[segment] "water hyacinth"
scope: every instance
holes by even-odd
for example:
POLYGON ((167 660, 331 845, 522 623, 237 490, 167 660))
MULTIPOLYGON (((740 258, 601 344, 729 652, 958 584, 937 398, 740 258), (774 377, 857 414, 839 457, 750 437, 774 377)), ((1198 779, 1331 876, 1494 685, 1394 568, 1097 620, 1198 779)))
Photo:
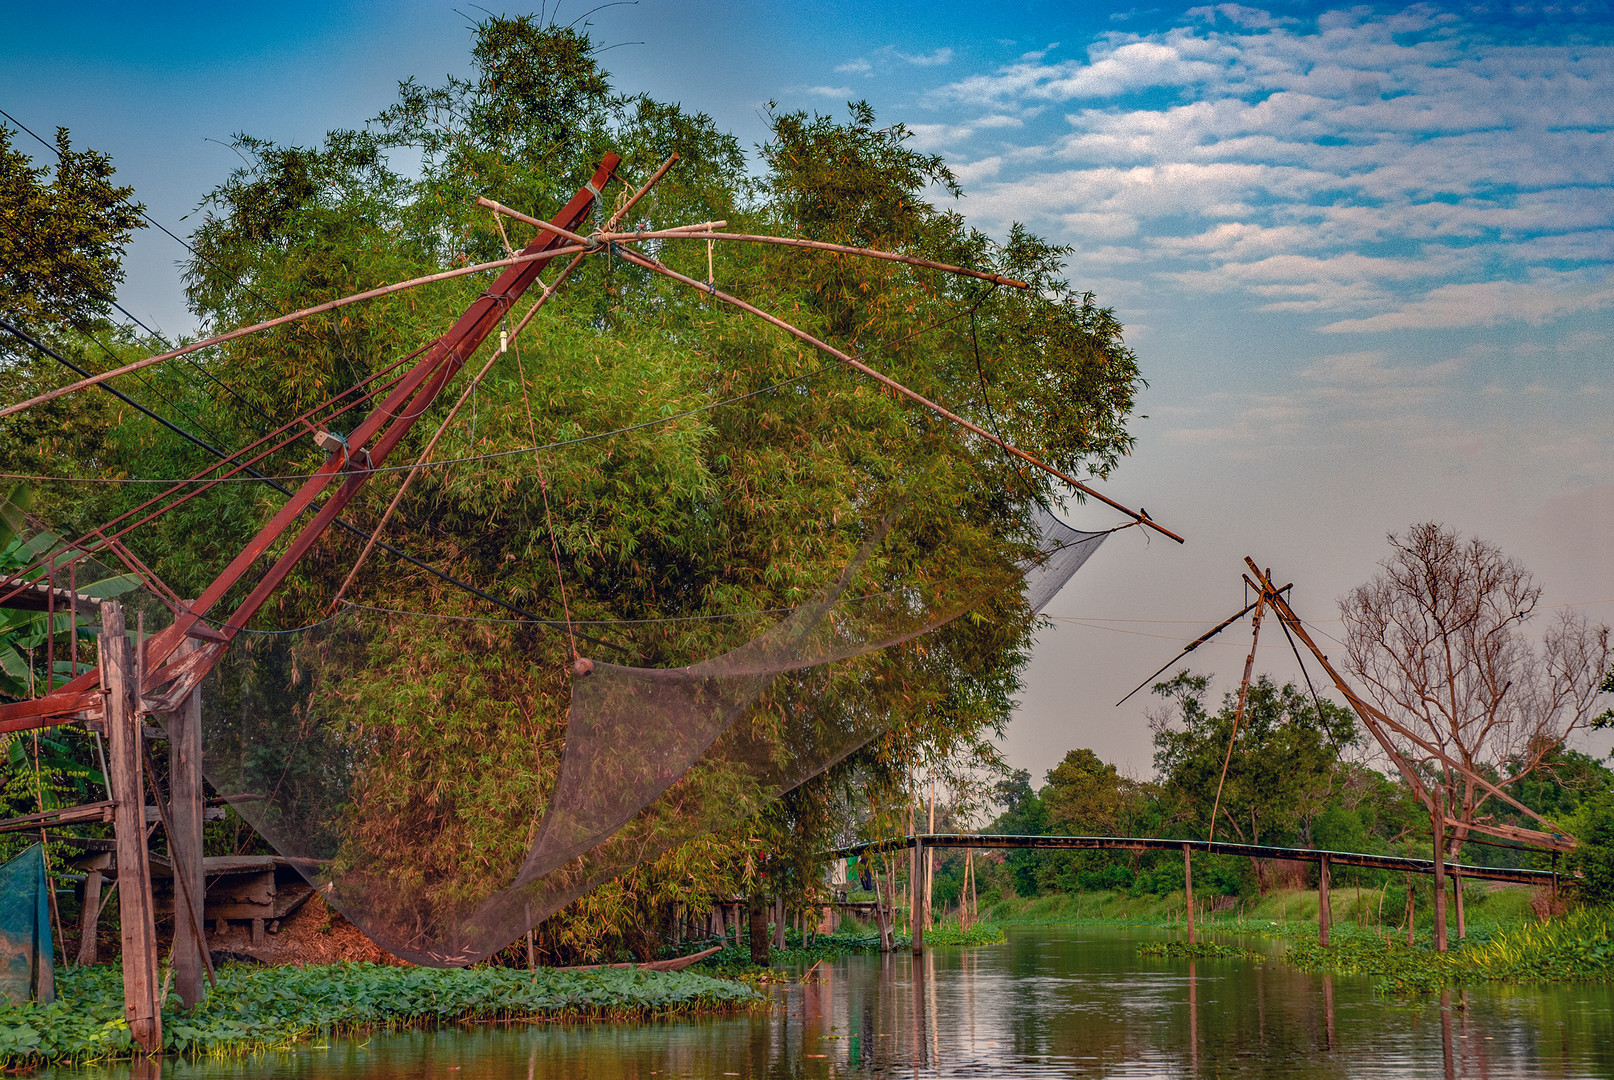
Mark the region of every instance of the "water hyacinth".
MULTIPOLYGON (((629 968, 586 971, 524 970, 497 967, 443 970, 352 963, 305 968, 226 965, 218 971, 218 984, 199 1008, 187 1011, 171 996, 163 1017, 164 1049, 189 1056, 242 1054, 283 1046, 315 1035, 479 1021, 638 1019, 737 1010, 761 1004, 763 999, 747 986, 692 972, 662 973, 629 968)), ((136 1051, 124 1017, 121 973, 115 965, 60 970, 57 1001, 44 1007, 32 1003, 0 1009, 0 1063, 9 1068, 44 1062, 81 1062, 130 1056, 136 1051)))
POLYGON ((1378 989, 1392 993, 1422 993, 1464 983, 1490 981, 1533 982, 1605 981, 1614 978, 1614 913, 1606 908, 1586 908, 1543 923, 1516 923, 1500 928, 1486 940, 1474 940, 1462 947, 1443 954, 1421 946, 1407 946, 1397 938, 1387 941, 1369 931, 1347 926, 1335 926, 1335 942, 1325 947, 1307 939, 1293 942, 1284 956, 1288 962, 1306 969, 1379 975, 1378 989))

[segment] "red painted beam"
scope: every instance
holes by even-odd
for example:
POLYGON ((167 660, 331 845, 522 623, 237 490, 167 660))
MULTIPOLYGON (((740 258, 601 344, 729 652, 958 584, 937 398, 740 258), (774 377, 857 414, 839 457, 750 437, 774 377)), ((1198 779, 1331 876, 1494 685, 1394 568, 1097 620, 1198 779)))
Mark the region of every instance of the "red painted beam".
MULTIPOLYGON (((536 280, 550 259, 537 259, 507 268, 496 281, 424 355, 377 408, 348 435, 348 452, 335 451, 176 621, 147 641, 144 670, 150 673, 144 693, 174 675, 161 666, 209 610, 250 573, 256 563, 338 475, 344 478, 342 484, 227 620, 222 634, 230 639, 256 614, 372 474, 349 466, 365 450, 371 467, 379 466, 496 327, 507 311, 536 280)), ((70 722, 90 704, 99 713, 98 671, 92 670, 66 683, 46 698, 0 705, 0 732, 23 730, 70 722)), ((550 223, 571 232, 579 227, 621 160, 610 152, 601 159, 589 183, 580 189, 550 223)), ((536 255, 567 243, 559 234, 542 232, 522 253, 536 255)), ((207 668, 185 671, 185 679, 199 682, 207 668)), ((208 668, 224 650, 208 650, 208 668)))

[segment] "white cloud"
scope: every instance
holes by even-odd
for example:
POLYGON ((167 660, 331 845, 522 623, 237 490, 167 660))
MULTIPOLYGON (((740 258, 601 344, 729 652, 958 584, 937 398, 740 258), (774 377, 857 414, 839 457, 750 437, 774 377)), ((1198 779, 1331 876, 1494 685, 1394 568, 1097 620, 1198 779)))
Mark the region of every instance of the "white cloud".
POLYGON ((954 146, 968 139, 973 134, 973 129, 966 125, 926 124, 913 124, 908 126, 911 137, 907 145, 914 149, 926 152, 935 151, 954 146))
POLYGON ((1066 101, 1082 98, 1102 98, 1151 87, 1206 82, 1218 75, 1219 65, 1188 54, 1176 44, 1151 41, 1132 41, 1113 48, 1095 46, 1087 63, 1073 60, 1048 65, 1028 58, 990 75, 971 76, 940 90, 940 96, 968 103, 991 105, 1007 99, 1066 101))
POLYGON ((1316 382, 1356 389, 1366 386, 1417 386, 1445 382, 1465 368, 1465 362, 1460 356, 1422 365, 1398 365, 1390 363, 1390 358, 1384 350, 1368 350, 1323 357, 1297 373, 1302 377, 1316 382))
POLYGON ((982 117, 974 121, 974 128, 982 129, 1020 128, 1024 126, 1024 118, 998 113, 994 113, 982 117))
POLYGON ((852 94, 851 87, 835 87, 820 85, 805 88, 804 92, 811 95, 843 99, 849 98, 852 94))
POLYGON ((954 58, 954 51, 949 47, 941 47, 928 54, 910 55, 892 49, 895 56, 910 64, 923 67, 942 66, 949 64, 954 58))
POLYGON ((862 74, 866 75, 872 73, 872 66, 866 59, 858 58, 837 66, 834 71, 839 74, 862 74))
POLYGON ((958 123, 978 138, 995 117, 1022 117, 1026 108, 1064 104, 1065 132, 1028 141, 1007 123, 994 130, 993 165, 970 174, 968 210, 988 228, 1024 220, 1112 266, 1132 265, 1136 293, 1161 280, 1195 292, 1242 293, 1252 309, 1320 315, 1317 328, 1330 333, 1483 326, 1516 320, 1536 324, 1614 305, 1607 277, 1614 266, 1614 126, 1607 121, 1614 92, 1614 47, 1586 41, 1498 43, 1456 14, 1423 4, 1388 15, 1364 8, 1325 12, 1308 24, 1232 3, 1191 10, 1184 24, 1151 32, 1112 31, 1095 38, 1081 59, 1059 60, 1034 52, 989 72, 965 76, 932 92, 927 101, 937 110, 988 110, 985 118, 958 123))
POLYGON ((1503 280, 1442 285, 1414 300, 1400 304, 1393 309, 1361 318, 1341 320, 1318 328, 1323 332, 1377 332, 1420 329, 1444 329, 1475 326, 1494 326, 1504 322, 1519 321, 1539 325, 1569 314, 1614 307, 1614 281, 1589 289, 1560 289, 1503 280))

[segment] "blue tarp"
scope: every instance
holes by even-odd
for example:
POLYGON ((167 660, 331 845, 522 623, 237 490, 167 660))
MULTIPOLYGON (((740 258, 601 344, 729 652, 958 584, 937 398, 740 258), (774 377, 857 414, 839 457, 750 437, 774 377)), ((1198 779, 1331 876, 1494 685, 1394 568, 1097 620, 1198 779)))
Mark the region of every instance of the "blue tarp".
POLYGON ((0 867, 0 998, 16 1004, 33 999, 45 1004, 54 1000, 53 948, 49 910, 49 894, 43 845, 36 844, 0 867))

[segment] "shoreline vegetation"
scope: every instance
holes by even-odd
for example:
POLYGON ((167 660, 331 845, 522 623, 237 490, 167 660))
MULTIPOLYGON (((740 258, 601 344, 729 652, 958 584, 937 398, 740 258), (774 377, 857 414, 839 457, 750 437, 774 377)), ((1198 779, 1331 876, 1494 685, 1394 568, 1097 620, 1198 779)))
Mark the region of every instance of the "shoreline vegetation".
MULTIPOLYGON (((473 1023, 520 1024, 656 1019, 739 1011, 766 1005, 766 997, 743 983, 693 971, 658 972, 627 968, 568 971, 483 967, 444 970, 359 963, 301 966, 224 965, 218 970, 218 983, 196 1010, 186 1010, 171 996, 163 1015, 163 1051, 190 1057, 239 1057, 290 1046, 313 1037, 473 1023)), ((87 968, 58 969, 56 1002, 0 1006, 0 1065, 9 1070, 47 1064, 77 1064, 132 1057, 138 1052, 125 1019, 120 965, 105 964, 87 968)))
MULTIPOLYGON (((880 936, 854 919, 834 934, 816 936, 805 946, 794 929, 766 967, 750 964, 750 950, 731 944, 683 972, 658 972, 635 968, 536 971, 492 966, 447 970, 359 963, 298 966, 224 965, 203 1006, 191 1012, 171 1000, 163 1016, 164 1052, 189 1057, 240 1057, 288 1047, 311 1038, 462 1024, 564 1023, 664 1019, 770 1007, 765 984, 802 977, 788 972, 852 952, 878 950, 880 936)), ((1587 907, 1543 921, 1537 918, 1529 890, 1503 887, 1474 896, 1466 939, 1446 954, 1434 952, 1427 920, 1414 920, 1414 944, 1407 945, 1405 926, 1379 922, 1381 891, 1338 890, 1332 898, 1335 917, 1328 947, 1316 941, 1317 896, 1311 890, 1278 890, 1234 908, 1195 915, 1202 940, 1140 942, 1140 954, 1173 959, 1277 960, 1310 971, 1372 976, 1379 991, 1405 996, 1479 982, 1535 983, 1614 980, 1614 908, 1587 907), (1275 950, 1251 941, 1254 936, 1282 946, 1275 950)), ((9 1070, 132 1058, 137 1051, 123 1016, 120 967, 108 964, 58 971, 56 1003, 0 1006, 0 1065, 9 1070)), ((1181 894, 1132 896, 1124 892, 1084 892, 995 902, 967 931, 946 920, 926 932, 927 947, 990 945, 1006 941, 1005 928, 1017 926, 1098 925, 1180 930, 1185 926, 1181 894)), ((912 939, 898 933, 894 944, 905 951, 912 939)))
MULTIPOLYGON (((779 969, 814 964, 846 953, 878 949, 878 933, 851 919, 840 933, 817 936, 803 948, 797 931, 789 931, 787 948, 773 950, 770 967, 751 965, 749 950, 731 944, 682 972, 661 972, 633 967, 574 970, 479 967, 443 970, 357 962, 274 966, 227 964, 218 969, 219 982, 198 1010, 186 1010, 171 996, 163 1015, 164 1052, 189 1057, 239 1057, 292 1046, 309 1038, 474 1023, 518 1024, 648 1020, 742 1011, 770 1005, 761 987, 788 977, 779 969)), ((77 1064, 131 1058, 138 1052, 124 1017, 119 964, 57 970, 57 1000, 51 1004, 0 1005, 0 1066, 9 1070, 54 1064, 77 1064)), ((1006 940, 1000 926, 979 923, 966 930, 946 921, 927 933, 927 942, 938 946, 995 944, 1006 940)), ((912 939, 898 934, 897 944, 905 950, 912 939)))
MULTIPOLYGON (((1530 889, 1506 887, 1476 890, 1468 899, 1467 935, 1444 954, 1433 950, 1432 921, 1426 912, 1413 923, 1413 942, 1409 945, 1400 899, 1392 888, 1383 906, 1384 890, 1335 889, 1331 897, 1334 918, 1327 947, 1317 941, 1318 898, 1315 890, 1279 890, 1237 908, 1216 912, 1196 912, 1196 928, 1205 939, 1191 949, 1185 941, 1143 943, 1141 954, 1183 958, 1262 956, 1238 941, 1240 935, 1258 935, 1284 942, 1285 948, 1270 957, 1309 971, 1374 976, 1376 990, 1403 996, 1485 981, 1518 984, 1614 980, 1614 907, 1588 906, 1544 920, 1537 917, 1530 889), (1383 919, 1392 904, 1400 921, 1383 919)), ((1182 893, 1134 897, 1125 893, 1101 892, 1002 900, 982 912, 999 925, 1128 925, 1172 929, 1185 927, 1182 893)))

